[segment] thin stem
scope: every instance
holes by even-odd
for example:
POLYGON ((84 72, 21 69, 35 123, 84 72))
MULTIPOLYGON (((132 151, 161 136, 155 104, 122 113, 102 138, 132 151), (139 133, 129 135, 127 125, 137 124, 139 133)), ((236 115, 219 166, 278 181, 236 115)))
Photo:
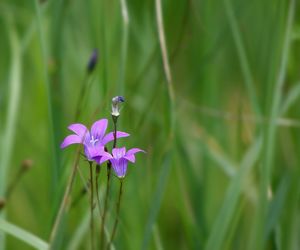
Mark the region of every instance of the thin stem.
MULTIPOLYGON (((79 176, 81 179, 83 186, 81 190, 74 199, 73 199, 71 204, 70 207, 73 208, 76 206, 85 195, 86 194, 88 193, 90 196, 89 192, 90 188, 90 180, 87 180, 83 175, 82 171, 77 166, 77 169, 79 176)), ((84 154, 83 156, 85 157, 84 154)))
POLYGON ((129 18, 127 5, 126 0, 120 0, 121 9, 123 25, 122 30, 122 35, 121 50, 121 54, 120 61, 121 59, 120 68, 119 85, 118 84, 119 93, 124 94, 124 83, 125 79, 126 63, 127 55, 128 51, 129 29, 129 18))
POLYGON ((164 70, 166 77, 168 85, 168 90, 170 97, 171 101, 175 99, 174 89, 172 83, 172 77, 168 55, 167 49, 165 36, 163 24, 162 9, 160 0, 156 0, 155 4, 156 12, 156 18, 158 31, 160 48, 161 48, 162 57, 164 70))
POLYGON ((8 186, 7 190, 6 191, 6 195, 5 193, 6 200, 8 200, 11 194, 17 185, 18 185, 19 181, 23 175, 26 171, 27 169, 22 166, 21 166, 18 171, 16 175, 9 185, 8 186))
POLYGON ((87 192, 88 194, 88 190, 90 187, 90 183, 88 180, 87 182, 84 186, 80 191, 77 196, 76 196, 72 202, 70 207, 73 208, 77 206, 77 205, 85 195, 87 192))
MULTIPOLYGON (((107 185, 106 192, 105 196, 104 209, 101 221, 101 225, 100 238, 101 242, 100 245, 100 249, 103 249, 104 243, 104 229, 106 217, 107 210, 108 204, 108 200, 110 189, 111 163, 109 160, 107 163, 107 185)), ((117 121, 118 117, 116 116, 112 116, 114 127, 114 137, 113 148, 115 148, 117 143, 117 121)))
POLYGON ((116 218, 114 223, 113 228, 112 234, 110 240, 108 244, 107 249, 109 249, 114 239, 116 232, 119 220, 120 207, 122 195, 123 193, 123 179, 120 179, 120 182, 119 195, 116 207, 116 218))
POLYGON ((174 136, 175 124, 175 93, 173 83, 171 70, 169 61, 168 57, 168 53, 166 43, 163 21, 162 11, 161 0, 155 0, 156 19, 160 46, 161 50, 163 65, 166 78, 170 103, 170 114, 171 112, 170 121, 170 129, 169 134, 170 140, 168 141, 172 141, 174 136))
POLYGON ((82 105, 84 97, 86 92, 87 86, 88 74, 86 74, 81 84, 81 88, 79 94, 77 103, 76 107, 75 120, 76 122, 79 117, 80 117, 82 105))
POLYGON ((69 201, 69 197, 72 189, 77 170, 77 166, 79 161, 80 155, 80 151, 81 147, 78 147, 76 154, 76 158, 74 162, 71 175, 70 174, 69 178, 64 195, 63 199, 60 206, 59 211, 55 220, 55 222, 50 235, 49 246, 49 248, 50 250, 56 248, 54 247, 58 231, 59 226, 63 218, 63 216, 69 201))
POLYGON ((107 210, 108 204, 108 200, 110 188, 110 184, 111 168, 111 164, 109 161, 107 164, 107 185, 105 197, 104 206, 104 211, 101 220, 101 230, 100 241, 101 239, 100 246, 101 246, 100 249, 103 249, 104 243, 104 229, 106 217, 107 210))
POLYGON ((90 74, 92 73, 86 73, 86 74, 83 79, 81 84, 81 88, 79 94, 77 103, 76 107, 75 120, 76 121, 80 118, 82 111, 87 104, 88 99, 87 96, 90 91, 90 89, 92 85, 94 79, 93 75, 90 74))
MULTIPOLYGON (((100 165, 96 165, 96 171, 95 182, 96 188, 95 186, 96 190, 96 196, 99 210, 100 213, 100 203, 99 190, 99 186, 98 182, 100 173, 101 170, 100 165)), ((100 214, 101 216, 101 213, 100 214)))
POLYGON ((117 121, 118 117, 116 116, 112 116, 114 127, 114 137, 113 148, 116 148, 117 140, 117 121))
POLYGON ((93 163, 91 162, 89 162, 90 166, 90 181, 91 185, 90 186, 91 191, 90 196, 90 214, 91 212, 90 219, 90 223, 91 243, 91 249, 93 250, 95 249, 94 242, 94 231, 93 214, 93 202, 94 204, 93 195, 93 171, 92 167, 93 163))

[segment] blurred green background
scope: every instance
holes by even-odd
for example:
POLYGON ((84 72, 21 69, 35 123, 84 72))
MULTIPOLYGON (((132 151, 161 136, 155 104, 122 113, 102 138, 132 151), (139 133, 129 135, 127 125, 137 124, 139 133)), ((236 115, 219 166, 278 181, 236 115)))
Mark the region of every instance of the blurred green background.
MULTIPOLYGON (((34 249, 41 239, 47 243, 76 157, 76 145, 62 151, 58 146, 68 133, 67 126, 78 121, 88 125, 101 118, 110 118, 111 97, 123 94, 126 99, 119 121, 119 129, 131 134, 129 139, 120 139, 119 145, 144 148, 147 155, 138 155, 136 164, 129 166, 129 172, 125 180, 119 227, 114 243, 115 249, 193 249, 218 250, 300 249, 300 156, 300 73, 300 7, 296 0, 188 0, 184 1, 94 0, 43 0, 37 1, 1 0, 0 7, 0 206, 6 203, 0 212, 0 249, 34 249), (99 60, 95 70, 88 75, 86 67, 94 47, 99 50, 99 60), (32 161, 32 167, 25 173, 19 175, 23 160, 32 161), (79 98, 84 100, 80 119, 74 119, 79 98), (7 198, 7 191, 12 184, 13 190, 7 198)), ((59 227, 55 249, 89 249, 89 196, 84 196, 75 206, 71 206, 59 227)), ((88 178, 88 165, 82 156, 78 164, 82 177, 77 173, 71 195, 72 201, 77 197, 88 178)), ((113 178, 106 229, 111 232, 115 212, 118 184, 117 178, 113 178)), ((100 194, 105 193, 106 179, 103 169, 100 180, 100 194)), ((95 215, 97 241, 99 241, 100 217, 95 215)))

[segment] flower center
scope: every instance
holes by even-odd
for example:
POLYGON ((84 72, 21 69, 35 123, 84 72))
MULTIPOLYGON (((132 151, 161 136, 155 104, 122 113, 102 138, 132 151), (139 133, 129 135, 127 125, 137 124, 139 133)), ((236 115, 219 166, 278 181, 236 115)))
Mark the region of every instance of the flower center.
POLYGON ((91 143, 94 147, 95 143, 99 140, 97 139, 95 139, 94 136, 91 136, 90 144, 91 143))

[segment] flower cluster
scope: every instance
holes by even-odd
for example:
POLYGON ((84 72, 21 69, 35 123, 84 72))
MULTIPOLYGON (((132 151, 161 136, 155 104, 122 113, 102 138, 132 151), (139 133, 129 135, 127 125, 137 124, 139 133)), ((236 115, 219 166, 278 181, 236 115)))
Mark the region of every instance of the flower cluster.
POLYGON ((112 132, 105 134, 107 129, 108 123, 108 119, 101 119, 92 124, 90 132, 85 125, 78 123, 72 124, 67 128, 75 134, 68 135, 63 141, 60 148, 64 148, 72 144, 83 144, 84 148, 85 155, 88 161, 95 162, 100 165, 106 161, 110 161, 111 164, 116 174, 120 178, 124 178, 126 174, 128 162, 135 163, 135 153, 144 151, 138 148, 132 148, 126 152, 125 147, 119 148, 112 148, 112 154, 105 151, 106 144, 116 139, 129 136, 129 134, 121 131, 112 132))

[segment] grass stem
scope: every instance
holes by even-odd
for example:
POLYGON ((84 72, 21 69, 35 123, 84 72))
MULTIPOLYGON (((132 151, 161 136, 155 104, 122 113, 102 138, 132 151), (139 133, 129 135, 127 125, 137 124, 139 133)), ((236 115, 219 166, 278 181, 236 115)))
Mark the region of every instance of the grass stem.
POLYGON ((59 227, 61 223, 69 201, 69 198, 73 185, 77 170, 77 166, 80 158, 80 153, 81 147, 78 147, 76 154, 76 157, 73 166, 72 171, 69 177, 65 191, 60 207, 53 226, 52 229, 50 236, 49 243, 49 249, 55 249, 56 240, 59 227))
POLYGON ((116 206, 116 216, 115 221, 113 226, 113 230, 111 236, 111 237, 107 246, 107 250, 111 249, 110 248, 110 244, 111 245, 114 239, 116 232, 119 220, 120 208, 121 201, 123 192, 123 179, 120 179, 120 184, 118 200, 116 206))
POLYGON ((110 189, 111 165, 109 161, 107 164, 107 184, 105 196, 104 203, 103 214, 101 218, 101 222, 100 239, 100 249, 104 249, 104 232, 106 217, 108 205, 108 202, 110 189))

